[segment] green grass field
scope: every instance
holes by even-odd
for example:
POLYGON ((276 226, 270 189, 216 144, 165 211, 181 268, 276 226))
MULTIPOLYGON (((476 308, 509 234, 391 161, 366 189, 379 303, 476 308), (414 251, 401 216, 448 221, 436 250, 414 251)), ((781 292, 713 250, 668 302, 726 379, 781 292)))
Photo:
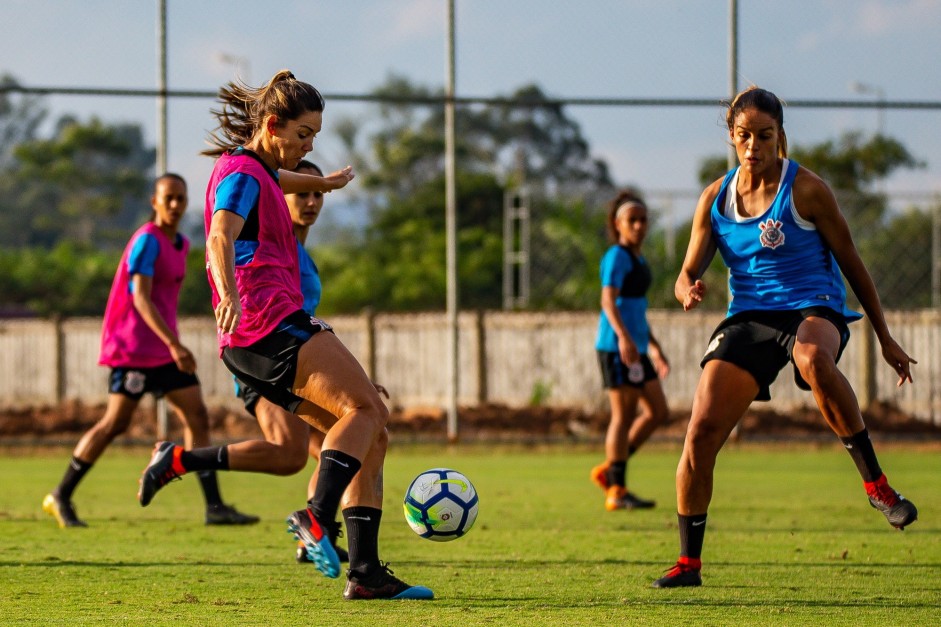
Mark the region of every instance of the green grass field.
POLYGON ((604 512, 600 491, 587 481, 588 470, 600 458, 597 452, 563 446, 543 448, 393 446, 388 460, 381 554, 402 579, 434 588, 436 601, 347 602, 342 599, 343 580, 329 580, 293 560, 293 541, 285 531, 284 516, 303 505, 307 474, 284 478, 226 472, 221 481, 225 499, 264 519, 250 528, 205 528, 197 480, 191 476, 164 489, 146 510, 136 503, 137 476, 149 457, 148 450, 114 448, 88 475, 75 496, 79 514, 92 525, 87 529, 61 530, 39 509, 43 495, 59 481, 69 451, 0 450, 0 624, 344 625, 740 625, 744 624, 927 625, 941 621, 941 453, 898 444, 881 447, 881 460, 892 483, 919 506, 920 520, 903 533, 893 530, 867 502, 851 459, 835 445, 728 446, 720 457, 704 555, 703 588, 655 591, 648 586, 677 556, 673 476, 679 450, 673 445, 653 445, 632 460, 630 482, 640 495, 658 499, 659 508, 642 512, 604 512), (403 520, 401 498, 412 477, 423 469, 445 465, 461 470, 473 480, 481 497, 480 517, 470 535, 450 543, 435 543, 415 537, 403 520))

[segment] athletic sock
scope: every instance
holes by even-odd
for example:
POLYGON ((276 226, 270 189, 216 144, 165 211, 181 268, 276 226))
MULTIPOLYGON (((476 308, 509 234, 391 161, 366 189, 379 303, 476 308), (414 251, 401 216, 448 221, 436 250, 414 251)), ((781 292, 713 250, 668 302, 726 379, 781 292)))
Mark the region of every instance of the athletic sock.
POLYGON ((865 429, 849 437, 840 437, 841 441, 853 460, 864 482, 868 483, 876 481, 883 473, 878 461, 867 429, 865 429))
POLYGON ((343 510, 342 512, 347 531, 350 570, 364 576, 369 574, 374 568, 379 566, 378 545, 378 537, 382 510, 376 508, 363 506, 354 506, 343 510))
POLYGON ((362 462, 340 450, 322 450, 320 458, 317 483, 314 495, 308 502, 308 506, 318 520, 323 521, 335 521, 337 512, 342 495, 360 468, 362 462))
POLYGON ((678 524, 680 536, 680 555, 691 560, 700 560, 706 526, 707 513, 705 514, 686 516, 678 514, 678 524))
POLYGON ((215 506, 219 506, 223 504, 221 496, 216 472, 212 470, 207 470, 196 473, 202 488, 207 507, 215 506))
POLYGON ((609 486, 613 486, 626 487, 626 474, 627 464, 626 460, 611 461, 607 469, 606 474, 609 486))
POLYGON ((64 501, 70 501, 73 493, 78 484, 85 475, 93 466, 93 462, 85 462, 73 456, 70 461, 62 479, 55 491, 57 496, 64 501))
POLYGON ((627 455, 628 459, 633 456, 636 452, 637 451, 637 447, 633 446, 629 446, 628 449, 627 455))
POLYGON ((180 456, 180 463, 187 472, 193 472, 213 470, 229 470, 228 452, 226 446, 210 446, 182 452, 180 456))

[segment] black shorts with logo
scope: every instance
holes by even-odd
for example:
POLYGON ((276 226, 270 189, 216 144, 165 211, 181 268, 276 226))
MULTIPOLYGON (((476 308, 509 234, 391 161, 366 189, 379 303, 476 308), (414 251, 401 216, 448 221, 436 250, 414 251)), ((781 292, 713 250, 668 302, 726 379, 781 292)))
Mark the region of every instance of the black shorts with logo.
POLYGON ((140 400, 145 393, 152 393, 157 399, 170 392, 200 384, 196 374, 188 374, 179 370, 174 362, 156 367, 144 368, 117 367, 112 369, 109 378, 109 393, 123 395, 134 400, 140 400))
POLYGON ((312 336, 321 331, 332 331, 332 327, 323 321, 311 316, 301 309, 285 317, 272 332, 249 346, 223 348, 222 361, 238 380, 250 387, 263 397, 293 413, 303 400, 292 392, 296 376, 298 351, 312 336))
POLYGON ((649 357, 645 354, 641 354, 639 362, 629 366, 623 363, 618 352, 612 352, 597 350, 598 358, 604 389, 610 389, 627 386, 642 389, 646 382, 659 378, 649 357))
MULTIPOLYGON (((840 345, 836 360, 838 362, 851 334, 843 316, 829 307, 818 306, 797 310, 775 311, 747 311, 738 313, 724 320, 715 330, 700 365, 704 367, 707 362, 716 359, 734 364, 749 372, 756 380, 760 390, 755 400, 770 401, 770 387, 780 370, 791 360, 798 327, 807 317, 819 317, 829 320, 840 332, 840 345)), ((800 390, 810 390, 809 386, 794 365, 794 379, 800 390)))

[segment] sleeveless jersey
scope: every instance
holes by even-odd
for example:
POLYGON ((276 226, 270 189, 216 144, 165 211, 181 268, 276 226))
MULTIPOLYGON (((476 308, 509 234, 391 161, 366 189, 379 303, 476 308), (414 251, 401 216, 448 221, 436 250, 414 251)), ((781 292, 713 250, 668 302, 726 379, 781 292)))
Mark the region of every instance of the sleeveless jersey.
POLYGON ((146 223, 135 232, 125 249, 115 275, 104 315, 99 364, 115 368, 149 368, 172 363, 173 359, 167 346, 147 324, 133 304, 133 275, 140 274, 152 277, 151 300, 170 329, 177 334, 177 309, 179 293, 185 273, 189 241, 179 233, 173 242, 154 223, 146 223))
MULTIPOLYGON (((239 149, 223 155, 217 160, 206 192, 205 223, 207 237, 214 210, 225 210, 234 208, 216 207, 216 189, 226 177, 233 174, 248 174, 259 184, 257 202, 246 221, 236 247, 235 276, 243 315, 237 328, 231 335, 218 331, 220 351, 226 346, 245 347, 271 333, 285 317, 303 307, 304 299, 301 292, 296 240, 289 211, 276 175, 252 152, 239 149)), ((219 295, 210 271, 209 280, 212 291, 213 309, 218 305, 219 295)))
POLYGON ((846 290, 836 260, 812 223, 800 218, 793 202, 793 185, 799 166, 795 161, 784 160, 784 173, 777 193, 770 207, 760 216, 738 220, 728 218, 723 211, 730 184, 738 168, 727 173, 711 211, 712 232, 719 251, 730 273, 729 285, 732 298, 728 310, 728 316, 744 311, 765 310, 794 310, 817 306, 826 306, 843 315, 847 322, 859 319, 861 315, 846 308, 846 290))
MULTIPOLYGON (((649 325, 646 317, 647 305, 646 293, 650 286, 652 279, 650 268, 642 256, 635 256, 628 248, 615 244, 607 250, 601 262, 600 271, 602 287, 615 287, 619 289, 616 305, 627 330, 640 354, 647 354, 649 345, 649 325)), ((601 311, 595 345, 597 350, 608 352, 618 352, 617 336, 606 314, 601 311)))

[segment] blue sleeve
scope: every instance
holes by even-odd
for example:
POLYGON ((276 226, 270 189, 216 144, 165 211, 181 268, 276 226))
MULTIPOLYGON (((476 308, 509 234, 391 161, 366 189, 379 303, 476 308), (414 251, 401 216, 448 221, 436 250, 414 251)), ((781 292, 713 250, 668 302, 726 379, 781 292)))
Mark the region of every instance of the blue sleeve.
POLYGON ((129 276, 136 274, 153 277, 154 273, 155 263, 160 251, 160 247, 159 243, 154 235, 147 233, 141 233, 133 242, 126 262, 129 276))
POLYGON ((620 289, 626 276, 632 268, 632 262, 629 255, 617 246, 612 246, 605 254, 602 260, 600 268, 600 274, 602 287, 615 287, 620 289))
POLYGON ((236 172, 225 177, 216 188, 214 212, 221 210, 230 211, 247 220, 249 213, 257 204, 260 194, 260 186, 257 180, 250 175, 240 172, 236 172))

